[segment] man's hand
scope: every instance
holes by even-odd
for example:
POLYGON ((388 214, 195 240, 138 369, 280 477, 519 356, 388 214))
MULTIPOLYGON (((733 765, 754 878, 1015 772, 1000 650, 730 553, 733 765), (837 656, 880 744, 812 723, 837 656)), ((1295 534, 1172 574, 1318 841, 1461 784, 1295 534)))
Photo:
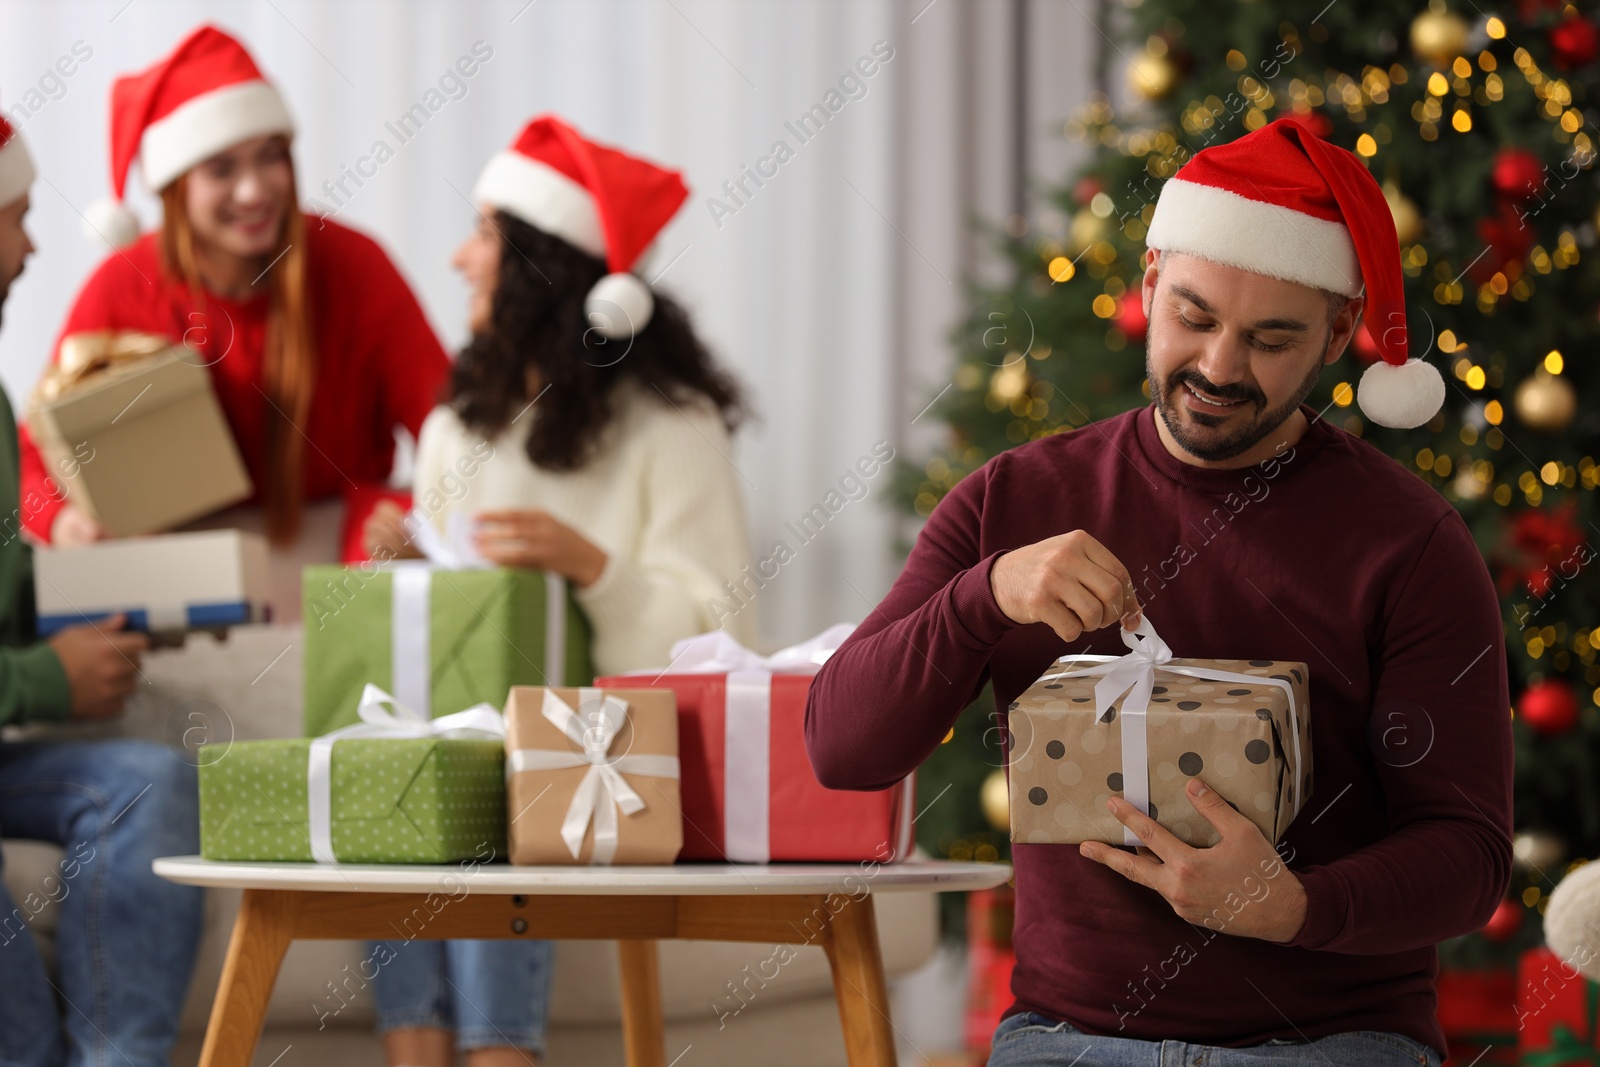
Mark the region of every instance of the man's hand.
POLYGON ((607 554, 575 529, 541 509, 484 511, 477 515, 476 547, 483 556, 499 566, 546 570, 564 576, 580 588, 587 587, 599 578, 607 562, 607 554))
POLYGON ((119 614, 97 623, 65 627, 49 639, 48 643, 62 663, 71 693, 71 719, 92 720, 112 718, 122 714, 125 697, 134 689, 142 652, 149 648, 148 635, 121 631, 127 619, 119 614))
POLYGON ((1161 894, 1183 920, 1225 933, 1283 943, 1296 937, 1306 916, 1306 894, 1298 878, 1287 867, 1257 826, 1197 778, 1188 782, 1188 796, 1195 809, 1218 830, 1222 838, 1213 848, 1192 848, 1118 796, 1107 802, 1114 815, 1145 843, 1136 855, 1099 841, 1081 844, 1080 853, 1161 894))
POLYGON ((1086 632, 1099 629, 1120 619, 1128 630, 1136 629, 1140 621, 1140 608, 1130 574, 1120 561, 1091 535, 1080 529, 1004 553, 994 562, 989 579, 997 604, 1008 617, 1018 623, 1045 622, 1068 644, 1086 632))
POLYGON ((53 546, 61 548, 84 546, 107 537, 108 533, 88 512, 74 504, 68 503, 59 510, 51 526, 51 542, 53 546))

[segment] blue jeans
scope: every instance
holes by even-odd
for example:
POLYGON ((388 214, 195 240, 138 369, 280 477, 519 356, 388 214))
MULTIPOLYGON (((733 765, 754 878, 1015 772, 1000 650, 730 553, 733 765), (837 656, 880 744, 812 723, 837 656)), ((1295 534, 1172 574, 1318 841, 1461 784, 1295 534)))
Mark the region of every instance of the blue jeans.
POLYGON ((0 1065, 6 1067, 164 1067, 168 1064, 202 929, 203 890, 161 880, 150 869, 154 857, 198 852, 198 794, 195 770, 174 749, 140 741, 0 743, 0 834, 63 845, 65 857, 40 884, 15 900, 0 884, 0 1065), (29 927, 47 899, 59 902, 56 979, 51 978, 29 927))
POLYGON ((1436 1051, 1406 1036, 1390 1032, 1362 1031, 1338 1034, 1308 1042, 1274 1039, 1264 1044, 1239 1049, 1192 1044, 1174 1040, 1148 1041, 1090 1035, 1034 1013, 1023 1012, 1003 1020, 995 1031, 987 1067, 1223 1067, 1439 1067, 1442 1058, 1436 1051))
POLYGON ((508 1046, 543 1054, 554 950, 550 941, 486 940, 445 941, 414 939, 371 943, 372 955, 387 961, 378 968, 373 983, 379 1033, 401 1028, 427 1027, 455 1031, 458 1049, 508 1046))

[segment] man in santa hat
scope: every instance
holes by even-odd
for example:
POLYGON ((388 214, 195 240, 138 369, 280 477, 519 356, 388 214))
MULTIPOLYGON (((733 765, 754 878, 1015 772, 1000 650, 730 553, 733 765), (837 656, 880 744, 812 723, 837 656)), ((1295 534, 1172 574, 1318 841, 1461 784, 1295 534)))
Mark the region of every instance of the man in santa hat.
MULTIPOLYGON (((0 743, 0 833, 10 839, 38 840, 62 846, 63 857, 38 884, 12 893, 0 882, 0 1063, 44 1066, 112 1063, 148 1067, 167 1065, 199 940, 202 891, 157 879, 150 867, 154 857, 198 851, 197 787, 194 770, 167 746, 135 741, 0 743), (31 928, 41 911, 52 904, 56 910, 55 973, 45 966, 31 928)), ((62 629, 47 642, 35 641, 31 548, 20 537, 17 436, 11 404, 0 390, 0 512, 9 516, 0 539, 0 726, 38 721, 97 720, 117 716, 135 683, 147 637, 121 631, 121 617, 62 629)), ((0 116, 0 304, 34 249, 24 225, 34 168, 21 137, 0 116)))
MULTIPOLYGON (((1285 119, 1197 154, 1163 189, 1150 224, 1143 296, 1151 405, 1003 453, 960 482, 935 510, 892 591, 821 670, 809 694, 807 746, 822 783, 835 788, 885 789, 931 754, 987 682, 1000 714, 1062 654, 1144 655, 1157 631, 1175 656, 1307 663, 1314 776, 1296 818, 1276 846, 1215 788, 1241 760, 1187 760, 1160 773, 1184 778, 1183 811, 1141 812, 1113 774, 1100 791, 1131 846, 1014 841, 1017 958, 1011 1006, 995 1035, 990 1065, 1238 1063, 1267 1064, 1439 1064, 1446 1045, 1435 1016, 1436 942, 1481 928, 1503 898, 1511 872, 1511 740, 1500 606, 1480 553, 1457 511, 1424 481, 1304 403, 1324 366, 1340 357, 1364 315, 1384 359, 1362 379, 1357 402, 1370 421, 1407 428, 1430 421, 1443 402, 1444 382, 1425 358, 1409 358, 1397 236, 1380 189, 1358 158, 1285 119), (1190 847, 1197 828, 1221 835, 1211 848, 1190 847)), ((1066 745, 1025 754, 1055 769, 1017 803, 1062 807, 1094 794, 1066 745)))

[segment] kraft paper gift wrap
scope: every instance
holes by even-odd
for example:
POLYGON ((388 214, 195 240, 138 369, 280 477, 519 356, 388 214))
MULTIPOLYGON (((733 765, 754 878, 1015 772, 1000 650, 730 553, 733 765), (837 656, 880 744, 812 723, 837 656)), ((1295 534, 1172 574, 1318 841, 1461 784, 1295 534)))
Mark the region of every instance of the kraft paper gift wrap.
POLYGON ((677 703, 671 690, 520 687, 512 690, 506 704, 507 791, 511 863, 518 864, 667 864, 677 857, 683 838, 679 783, 677 703))
POLYGON ((417 561, 386 566, 308 566, 303 575, 305 733, 313 737, 354 721, 353 710, 365 684, 373 682, 393 693, 403 703, 429 716, 450 712, 481 702, 499 706, 512 686, 591 681, 589 625, 559 577, 531 570, 489 569, 443 569, 417 561))
POLYGON ((429 721, 407 707, 389 708, 394 700, 376 687, 366 687, 358 714, 363 721, 331 736, 204 746, 199 751, 201 855, 212 860, 380 863, 446 863, 485 855, 504 856, 506 815, 503 728, 498 712, 486 705, 429 721))
POLYGON ((1110 795, 1122 795, 1186 843, 1207 848, 1221 839, 1210 823, 1194 809, 1185 792, 1189 778, 1200 777, 1276 844, 1303 806, 1311 790, 1312 763, 1307 670, 1304 662, 1175 658, 1145 617, 1137 631, 1119 631, 1131 653, 1120 657, 1088 656, 1063 657, 1010 706, 1011 754, 1009 772, 1012 841, 1072 844, 1088 841, 1135 845, 1141 843, 1105 806, 1110 795))

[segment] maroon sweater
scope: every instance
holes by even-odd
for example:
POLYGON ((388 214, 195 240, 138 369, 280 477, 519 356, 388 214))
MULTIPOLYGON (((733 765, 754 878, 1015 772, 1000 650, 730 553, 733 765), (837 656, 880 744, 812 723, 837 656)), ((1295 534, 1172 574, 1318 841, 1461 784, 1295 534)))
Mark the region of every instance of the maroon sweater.
POLYGON ((1511 869, 1512 750, 1504 641, 1498 599, 1476 545, 1454 507, 1390 457, 1301 408, 1312 424, 1299 442, 1260 466, 1228 471, 1197 468, 1171 456, 1158 437, 1153 405, 1005 452, 959 483, 934 512, 889 595, 822 668, 810 691, 805 731, 811 760, 825 786, 867 790, 889 787, 924 761, 988 680, 1002 710, 1065 653, 1126 654, 1114 625, 1066 645, 1043 624, 1017 625, 998 608, 987 577, 998 554, 1079 528, 1091 533, 1132 572, 1146 616, 1178 657, 1299 660, 1309 664, 1314 789, 1278 848, 1308 893, 1306 923, 1288 945, 1216 932, 1181 920, 1160 895, 1081 855, 1074 845, 1016 843, 1015 1005, 1095 1034, 1237 1047, 1358 1030, 1394 1031, 1445 1050, 1435 1013, 1436 942, 1481 928, 1505 893, 1511 869))

